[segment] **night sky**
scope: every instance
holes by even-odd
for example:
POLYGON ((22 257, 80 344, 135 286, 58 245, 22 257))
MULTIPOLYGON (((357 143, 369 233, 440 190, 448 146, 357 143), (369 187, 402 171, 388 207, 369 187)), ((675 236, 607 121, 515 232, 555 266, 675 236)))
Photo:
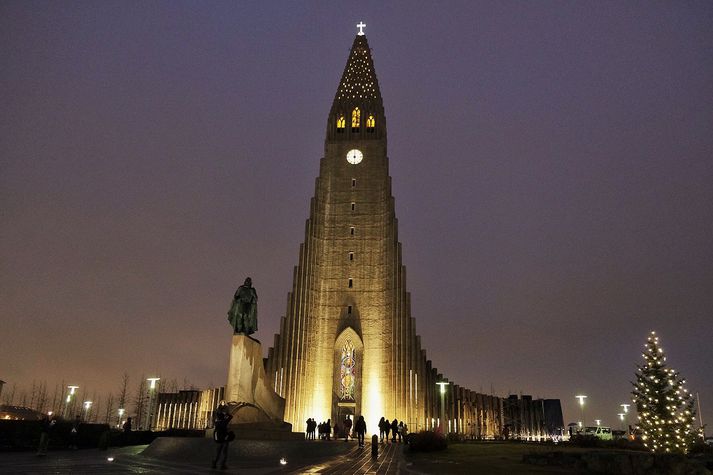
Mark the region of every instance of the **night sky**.
POLYGON ((137 382, 142 375, 189 381, 200 387, 225 384, 231 332, 225 316, 235 289, 249 274, 259 294, 259 338, 266 354, 285 309, 324 144, 327 116, 360 19, 365 22, 387 115, 390 167, 413 316, 430 360, 452 381, 489 394, 521 393, 563 400, 566 423, 580 418, 574 394, 587 394, 587 423, 597 418, 618 428, 619 403, 630 402, 631 382, 649 330, 658 331, 670 365, 684 374, 690 390, 700 392, 704 422, 713 422, 713 2, 517 2, 374 2, 361 5, 321 2, 55 2, 3 1, 0 8, 0 379, 27 388, 36 381, 75 383, 90 391, 117 391, 124 370, 137 382))

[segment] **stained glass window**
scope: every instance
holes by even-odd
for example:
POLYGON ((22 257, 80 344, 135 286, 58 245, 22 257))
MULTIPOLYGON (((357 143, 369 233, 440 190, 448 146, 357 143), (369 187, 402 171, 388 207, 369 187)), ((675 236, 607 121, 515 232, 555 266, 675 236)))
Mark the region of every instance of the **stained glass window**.
POLYGON ((352 112, 352 125, 351 125, 354 130, 354 128, 358 129, 360 125, 360 110, 357 106, 352 112))
POLYGON ((340 380, 341 384, 340 399, 343 401, 355 401, 355 368, 356 364, 355 357, 355 351, 353 343, 351 339, 347 339, 341 351, 341 361, 340 380))
POLYGON ((340 115, 337 119, 337 128, 338 130, 342 130, 344 129, 346 124, 345 117, 342 115, 340 115))
POLYGON ((367 118, 366 127, 368 128, 372 128, 372 130, 375 126, 375 119, 373 115, 369 115, 369 117, 367 118))

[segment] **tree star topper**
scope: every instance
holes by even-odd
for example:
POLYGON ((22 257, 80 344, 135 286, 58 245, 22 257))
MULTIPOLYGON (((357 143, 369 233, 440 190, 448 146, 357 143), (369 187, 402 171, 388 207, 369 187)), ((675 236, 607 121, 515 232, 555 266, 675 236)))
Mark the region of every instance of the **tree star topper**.
POLYGON ((363 28, 366 27, 366 24, 361 21, 360 22, 360 23, 356 25, 359 29, 358 36, 362 36, 366 33, 363 32, 363 28))

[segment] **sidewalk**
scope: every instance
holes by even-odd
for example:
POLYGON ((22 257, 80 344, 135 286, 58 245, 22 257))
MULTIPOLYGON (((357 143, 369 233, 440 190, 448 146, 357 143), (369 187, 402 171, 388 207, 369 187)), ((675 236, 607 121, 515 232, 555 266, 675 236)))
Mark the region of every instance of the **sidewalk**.
MULTIPOLYGON (((364 474, 398 474, 403 463, 402 444, 379 445, 379 456, 372 460, 370 445, 360 448, 350 441, 350 449, 343 454, 327 457, 322 461, 305 466, 277 466, 274 459, 265 460, 265 466, 252 468, 240 467, 237 462, 226 471, 209 469, 209 461, 174 462, 145 456, 140 453, 148 446, 139 446, 112 448, 106 451, 95 449, 72 451, 49 451, 45 457, 38 457, 32 452, 0 453, 0 473, 24 475, 49 474, 137 474, 198 474, 239 473, 249 475, 280 474, 284 473, 339 474, 351 475, 364 474)), ((341 442, 324 442, 333 445, 341 442)))

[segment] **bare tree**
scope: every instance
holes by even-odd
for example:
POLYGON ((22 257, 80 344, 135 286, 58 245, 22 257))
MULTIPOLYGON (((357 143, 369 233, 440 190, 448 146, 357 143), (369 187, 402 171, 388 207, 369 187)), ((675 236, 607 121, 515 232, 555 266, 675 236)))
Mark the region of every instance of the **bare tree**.
MULTIPOLYGON (((122 409, 127 410, 127 396, 129 379, 129 375, 125 372, 122 376, 122 379, 119 391, 118 392, 118 409, 122 409)), ((117 424, 121 423, 120 416, 117 419, 117 424)))
POLYGON ((38 391, 36 406, 37 411, 44 413, 46 411, 48 402, 47 387, 47 383, 48 382, 44 381, 39 384, 38 391))
POLYGON ((7 405, 13 405, 14 403, 15 396, 16 390, 16 383, 13 382, 9 396, 6 390, 6 396, 4 402, 7 405))
POLYGON ((142 374, 137 390, 136 395, 134 399, 134 412, 136 416, 137 425, 141 430, 145 429, 142 426, 142 419, 144 415, 146 407, 146 378, 142 374))
POLYGON ((165 386, 167 392, 173 393, 178 392, 178 388, 177 379, 173 378, 169 380, 168 381, 165 386))
POLYGON ((91 399, 94 403, 88 416, 88 420, 96 424, 102 401, 100 395, 98 397, 95 389, 92 394, 92 399, 91 399))
POLYGON ((114 410, 114 398, 113 393, 109 393, 106 398, 106 402, 105 413, 103 422, 107 424, 112 425, 112 417, 114 410))

